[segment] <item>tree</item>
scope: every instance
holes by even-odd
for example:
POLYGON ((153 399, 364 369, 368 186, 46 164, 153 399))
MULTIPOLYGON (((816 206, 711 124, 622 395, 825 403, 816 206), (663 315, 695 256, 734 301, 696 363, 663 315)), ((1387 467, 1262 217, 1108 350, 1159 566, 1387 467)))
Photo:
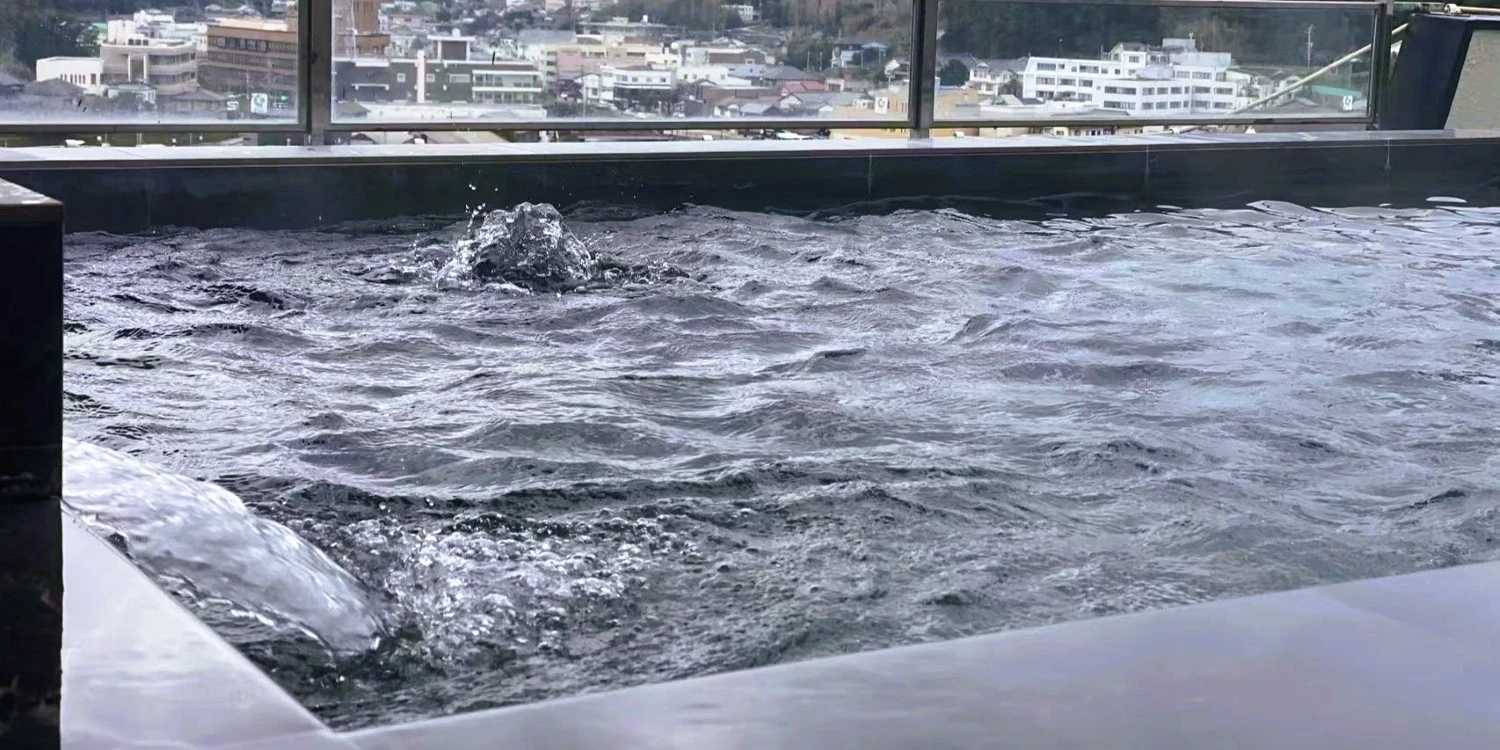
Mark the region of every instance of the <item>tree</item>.
POLYGON ((957 59, 951 59, 940 69, 938 75, 940 85, 954 87, 965 85, 969 78, 969 68, 957 59))
POLYGON ((722 25, 725 31, 741 28, 745 26, 744 21, 738 13, 733 11, 729 11, 724 14, 722 25))

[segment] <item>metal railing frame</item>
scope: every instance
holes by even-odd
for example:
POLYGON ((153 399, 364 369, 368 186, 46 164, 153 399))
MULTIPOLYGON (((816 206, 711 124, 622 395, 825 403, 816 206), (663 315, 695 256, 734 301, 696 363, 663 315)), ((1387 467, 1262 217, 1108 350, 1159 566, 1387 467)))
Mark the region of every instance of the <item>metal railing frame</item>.
POLYGON ((1374 20, 1371 76, 1365 113, 1335 116, 1287 116, 1247 113, 1228 116, 1182 116, 1165 118, 1066 116, 1003 119, 991 118, 936 118, 940 2, 1013 2, 1017 0, 912 0, 912 44, 906 117, 838 119, 808 118, 702 118, 501 120, 497 119, 337 120, 333 104, 333 9, 331 0, 312 0, 298 16, 298 108, 294 120, 133 121, 129 120, 86 121, 42 120, 7 123, 0 120, 0 134, 113 134, 187 132, 198 134, 273 133, 310 144, 323 144, 332 133, 399 131, 493 131, 668 132, 730 130, 907 130, 913 138, 928 138, 935 127, 950 128, 1179 126, 1293 124, 1373 124, 1389 77, 1391 19, 1395 0, 1028 0, 1033 3, 1146 5, 1218 9, 1366 9, 1374 20))

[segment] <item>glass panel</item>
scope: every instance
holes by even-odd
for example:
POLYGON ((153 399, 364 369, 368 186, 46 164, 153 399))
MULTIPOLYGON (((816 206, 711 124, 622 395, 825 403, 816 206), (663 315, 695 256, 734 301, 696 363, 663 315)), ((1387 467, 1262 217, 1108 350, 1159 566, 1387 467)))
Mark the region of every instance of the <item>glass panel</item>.
POLYGON ((626 123, 661 122, 656 138, 675 121, 746 119, 785 121, 773 131, 673 131, 670 138, 837 137, 856 133, 828 125, 839 120, 900 122, 890 134, 906 135, 912 0, 812 4, 783 0, 744 3, 626 0, 611 4, 573 0, 551 0, 478 13, 443 4, 390 4, 372 0, 334 0, 334 121, 341 123, 413 123, 407 133, 343 133, 341 140, 389 142, 586 137, 567 130, 568 123, 585 120, 626 123), (480 132, 422 133, 420 122, 454 121, 475 122, 480 132), (484 128, 489 123, 521 125, 503 134, 484 128), (540 134, 539 123, 555 123, 559 128, 540 134))
MULTIPOLYGON (((169 10, 138 10, 133 0, 0 0, 0 132, 8 125, 123 123, 160 124, 212 123, 221 129, 236 121, 259 123, 296 122, 298 41, 295 3, 286 0, 182 6, 169 10)), ((194 137, 184 130, 181 140, 194 137)))
MULTIPOLYGON (((1300 86, 1299 80, 1372 43, 1377 13, 1372 6, 1302 7, 1185 7, 1180 5, 987 2, 983 0, 942 0, 937 120, 1024 121, 1018 126, 966 129, 970 135, 1100 135, 1166 131, 1169 125, 1089 124, 1088 119, 1203 122, 1234 117, 1358 119, 1367 116, 1371 78, 1368 52, 1300 86), (1031 120, 1085 120, 1078 125, 1027 124, 1031 120)), ((1308 127, 1287 124, 1254 126, 1258 131, 1308 127)), ((1248 126, 1214 125, 1210 129, 1243 132, 1248 126)))

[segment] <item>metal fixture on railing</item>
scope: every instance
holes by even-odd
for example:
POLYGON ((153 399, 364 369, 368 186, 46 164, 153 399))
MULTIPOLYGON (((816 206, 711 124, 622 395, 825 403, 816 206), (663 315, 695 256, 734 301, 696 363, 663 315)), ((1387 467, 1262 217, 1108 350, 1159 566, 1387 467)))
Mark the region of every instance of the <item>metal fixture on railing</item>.
MULTIPOLYGON (((1133 127, 1188 126, 1189 131, 1209 125, 1304 124, 1337 123, 1362 124, 1373 123, 1387 73, 1385 62, 1393 35, 1386 30, 1391 4, 1386 0, 1031 0, 1029 4, 1141 5, 1224 10, 1344 10, 1370 13, 1375 29, 1372 43, 1275 92, 1225 114, 1204 115, 1120 116, 1057 115, 1040 117, 944 119, 937 114, 940 2, 985 2, 989 0, 912 0, 912 43, 906 112, 901 117, 836 119, 806 117, 762 118, 658 118, 502 120, 451 119, 443 120, 340 120, 335 116, 332 0, 306 2, 309 12, 298 14, 298 104, 296 120, 129 121, 123 120, 0 122, 0 132, 92 134, 164 132, 225 133, 279 133, 313 145, 325 143, 329 134, 362 131, 504 131, 663 132, 730 130, 746 131, 795 129, 906 130, 919 139, 930 136, 932 128, 1049 127, 1133 127), (1363 114, 1282 116, 1253 111, 1374 50, 1366 110, 1363 114)), ((1414 3, 1467 12, 1486 11, 1462 6, 1414 3)))
MULTIPOLYGON (((1230 116, 1254 109, 1267 103, 1281 98, 1302 88, 1312 82, 1372 51, 1376 46, 1372 44, 1364 46, 1345 55, 1312 73, 1299 79, 1288 85, 1228 113, 1230 116)), ((1409 25, 1403 24, 1390 31, 1389 38, 1393 39, 1404 33, 1409 25)), ((1189 133, 1204 126, 1196 125, 1182 129, 1179 133, 1189 133)), ((1395 47, 1394 42, 1389 47, 1395 47)))

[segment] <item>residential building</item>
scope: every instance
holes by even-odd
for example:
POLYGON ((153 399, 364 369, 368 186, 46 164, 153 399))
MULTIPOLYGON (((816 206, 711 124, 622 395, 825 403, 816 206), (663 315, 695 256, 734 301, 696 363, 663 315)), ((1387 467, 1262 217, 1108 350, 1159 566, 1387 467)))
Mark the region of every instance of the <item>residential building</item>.
POLYGON ((1198 51, 1194 39, 1165 39, 1159 48, 1136 43, 1120 43, 1099 59, 1030 57, 1022 74, 1022 97, 1045 100, 1084 102, 1138 116, 1225 114, 1247 103, 1271 85, 1269 79, 1234 69, 1230 54, 1198 51))
POLYGON ((544 89, 542 72, 532 63, 522 60, 478 60, 429 58, 424 51, 414 58, 389 60, 362 58, 334 61, 335 95, 338 101, 377 103, 504 105, 538 105, 542 102, 544 89))
POLYGON ((1028 63, 1024 58, 1019 60, 976 60, 969 67, 968 81, 965 86, 978 92, 983 96, 998 97, 1009 92, 1014 88, 1016 92, 1020 93, 1022 76, 1028 63))
MULTIPOLYGON (((872 137, 909 137, 905 122, 909 113, 910 91, 906 83, 881 89, 859 92, 853 102, 836 104, 831 116, 836 119, 855 119, 876 118, 893 120, 892 128, 864 130, 832 130, 829 136, 835 138, 872 137)), ((982 102, 983 98, 976 92, 968 89, 943 87, 937 90, 934 96, 934 114, 937 119, 956 119, 969 117, 971 108, 982 102)), ((933 137, 948 137, 956 134, 977 135, 977 128, 933 128, 933 137)))
POLYGON ((99 57, 50 57, 37 60, 35 67, 37 81, 57 80, 66 82, 82 88, 85 92, 96 93, 102 92, 103 78, 103 63, 99 57))
POLYGON ((760 49, 750 47, 689 44, 677 44, 681 64, 692 66, 717 65, 759 65, 774 64, 777 60, 760 49))
POLYGON ((599 106, 612 106, 622 111, 661 111, 676 101, 677 71, 657 69, 647 65, 630 65, 622 66, 606 65, 600 67, 598 73, 585 75, 582 79, 583 100, 586 105, 599 106))
POLYGON ((869 65, 883 65, 890 52, 890 45, 882 40, 858 38, 843 38, 834 40, 830 56, 829 67, 837 69, 852 67, 863 67, 869 65))
POLYGON ((597 35, 607 44, 622 44, 633 41, 663 42, 679 30, 668 25, 650 22, 649 17, 644 16, 637 23, 624 17, 614 17, 605 21, 583 21, 578 24, 585 34, 597 35))
POLYGON ((280 103, 295 102, 297 91, 297 39, 295 6, 291 6, 286 20, 223 18, 210 22, 207 30, 208 50, 199 67, 200 82, 206 89, 226 94, 266 94, 280 103))
POLYGON ((334 0, 333 14, 334 32, 334 57, 339 58, 370 56, 383 56, 390 45, 390 36, 382 28, 380 17, 380 0, 334 0))
POLYGON ((134 18, 109 19, 105 37, 99 44, 99 58, 101 62, 101 83, 107 84, 139 83, 149 85, 162 95, 169 96, 195 90, 198 86, 198 51, 193 41, 181 38, 167 39, 149 36, 149 27, 138 27, 134 18))
POLYGON ((759 18, 759 14, 755 5, 746 3, 742 4, 726 4, 722 6, 723 13, 736 15, 744 24, 754 24, 759 18))

